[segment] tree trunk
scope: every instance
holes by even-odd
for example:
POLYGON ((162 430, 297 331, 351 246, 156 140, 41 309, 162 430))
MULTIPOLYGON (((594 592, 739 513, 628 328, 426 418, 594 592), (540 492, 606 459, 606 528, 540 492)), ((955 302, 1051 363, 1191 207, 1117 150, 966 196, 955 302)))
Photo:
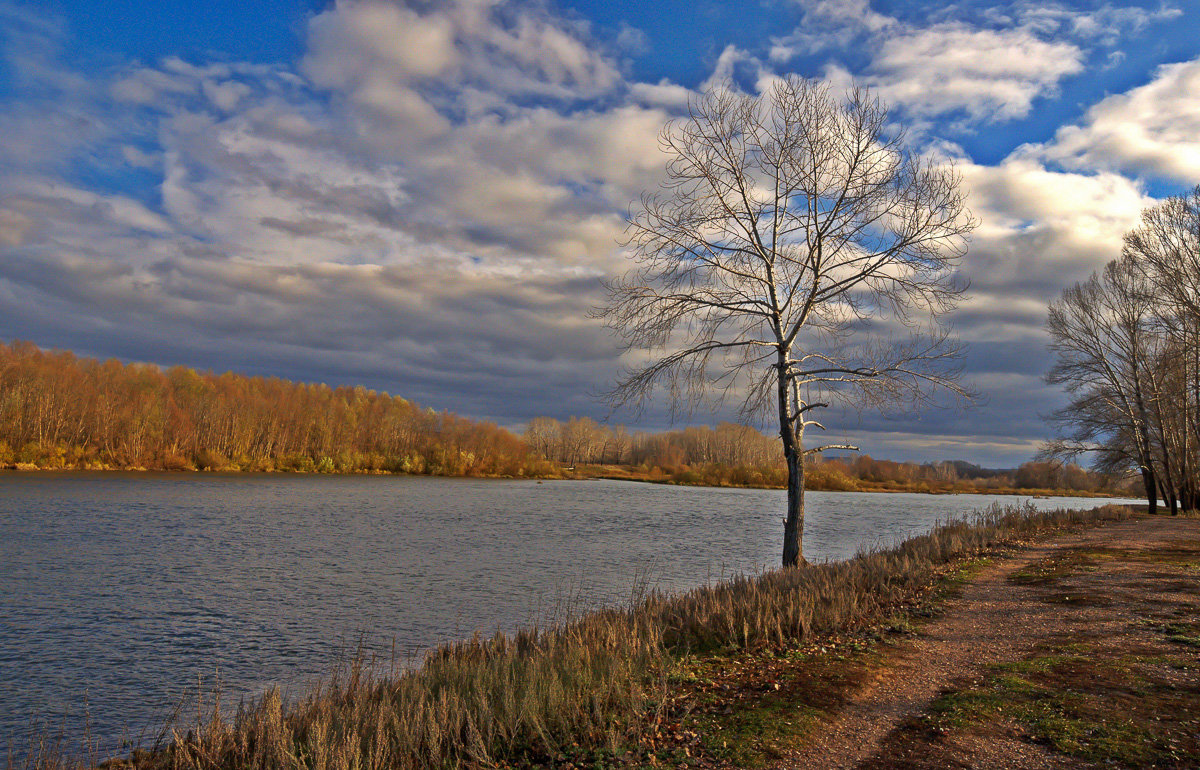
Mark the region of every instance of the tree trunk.
POLYGON ((805 562, 802 552, 802 539, 804 519, 804 456, 793 440, 790 451, 785 450, 788 469, 787 510, 784 531, 784 542, 782 562, 784 567, 799 566, 805 562))
POLYGON ((1163 486, 1162 493, 1165 501, 1168 505, 1169 511, 1171 516, 1178 516, 1178 507, 1176 491, 1173 485, 1169 483, 1163 486))
MULTIPOLYGON (((801 443, 801 432, 794 427, 789 399, 788 381, 785 375, 787 355, 784 350, 779 357, 777 389, 780 431, 788 473, 787 508, 784 524, 784 541, 782 564, 784 568, 798 566, 804 563, 802 552, 802 542, 804 518, 804 458, 801 443)), ((803 419, 798 413, 796 420, 803 419)))
POLYGON ((1183 512, 1197 510, 1198 497, 1197 488, 1190 478, 1181 487, 1180 498, 1181 508, 1183 512))
POLYGON ((1156 484, 1153 472, 1150 468, 1143 468, 1142 473, 1144 485, 1145 493, 1147 497, 1149 514, 1154 516, 1157 512, 1157 501, 1158 503, 1156 484))

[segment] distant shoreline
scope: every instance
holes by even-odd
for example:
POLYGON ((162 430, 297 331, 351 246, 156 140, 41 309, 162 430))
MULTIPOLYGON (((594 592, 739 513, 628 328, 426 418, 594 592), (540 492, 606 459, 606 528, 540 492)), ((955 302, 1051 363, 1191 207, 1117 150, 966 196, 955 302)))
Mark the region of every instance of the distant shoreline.
MULTIPOLYGON (((41 474, 54 475, 111 474, 157 474, 175 476, 196 475, 219 476, 297 476, 312 477, 335 476, 402 476, 453 479, 548 481, 578 481, 605 480, 676 486, 722 489, 764 489, 783 490, 784 486, 722 483, 685 482, 631 470, 624 474, 615 471, 621 466, 585 467, 557 475, 528 476, 427 474, 368 469, 349 471, 325 472, 298 470, 174 469, 135 467, 107 467, 67 468, 43 467, 27 463, 18 463, 0 467, 0 474, 41 474)), ((1032 497, 1039 498, 1065 497, 1099 499, 1124 499, 1128 497, 1113 493, 1066 489, 980 488, 967 485, 932 487, 925 483, 902 484, 885 482, 877 484, 864 483, 857 489, 830 488, 821 484, 806 486, 805 492, 848 492, 926 494, 939 496, 965 494, 1032 497)))
MULTIPOLYGON (((819 477, 814 480, 809 480, 805 487, 805 492, 848 492, 901 493, 943 495, 966 494, 1038 497, 1068 497, 1106 499, 1134 499, 1129 496, 1116 493, 1067 489, 1028 488, 1010 487, 984 488, 965 482, 932 485, 927 482, 869 482, 855 479, 856 488, 850 489, 835 485, 822 484, 819 477)), ((784 485, 757 485, 751 484, 686 482, 664 475, 659 476, 621 466, 581 466, 576 470, 560 478, 567 480, 586 480, 599 479, 659 484, 675 486, 695 486, 715 488, 755 489, 785 489, 784 485)))

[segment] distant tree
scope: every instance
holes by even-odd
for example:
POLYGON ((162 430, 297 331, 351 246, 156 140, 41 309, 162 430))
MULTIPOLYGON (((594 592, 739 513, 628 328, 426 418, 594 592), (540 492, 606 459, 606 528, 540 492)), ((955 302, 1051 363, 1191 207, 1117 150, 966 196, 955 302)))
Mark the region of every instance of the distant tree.
POLYGON ((940 321, 964 292, 952 274, 974 222, 955 171, 909 153, 880 101, 864 89, 853 89, 843 100, 815 81, 791 77, 771 83, 757 98, 722 85, 691 101, 688 117, 665 127, 660 141, 668 155, 667 179, 660 192, 644 194, 629 223, 627 249, 636 266, 611 284, 604 319, 630 349, 651 351, 649 361, 626 372, 609 395, 613 406, 642 405, 658 386, 666 387, 674 415, 735 393, 743 415, 752 419, 775 413, 789 475, 782 562, 786 567, 802 562, 805 456, 830 446, 805 447, 806 430, 824 427, 813 417, 832 403, 885 408, 927 401, 932 385, 967 397, 957 378, 958 347, 940 321))
POLYGON ((562 428, 562 460, 572 466, 581 463, 589 463, 594 461, 603 445, 603 436, 604 428, 589 417, 571 417, 562 428))
POLYGON ((531 419, 524 434, 524 439, 533 451, 548 459, 558 459, 558 448, 561 444, 562 436, 562 426, 558 421, 552 418, 543 416, 531 419))

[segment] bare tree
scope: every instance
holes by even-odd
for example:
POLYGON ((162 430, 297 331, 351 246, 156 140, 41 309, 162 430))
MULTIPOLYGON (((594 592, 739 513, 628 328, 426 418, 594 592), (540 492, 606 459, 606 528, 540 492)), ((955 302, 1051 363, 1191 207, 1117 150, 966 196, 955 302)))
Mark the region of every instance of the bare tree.
POLYGON ((958 347, 941 322, 966 288, 953 275, 974 225, 955 171, 907 153, 900 132, 889 134, 888 110, 865 89, 854 89, 841 100, 820 83, 794 77, 775 82, 756 98, 728 86, 711 89, 691 102, 688 117, 665 127, 660 141, 669 158, 662 190, 644 195, 630 218, 626 247, 637 266, 609 285, 609 303, 602 315, 630 349, 650 351, 646 364, 628 370, 609 394, 613 406, 642 405, 659 385, 668 391, 673 416, 714 398, 736 397, 744 416, 761 418, 775 411, 788 469, 788 496, 782 564, 797 565, 802 558, 805 456, 833 446, 804 447, 807 428, 821 428, 816 411, 836 403, 884 408, 926 402, 934 385, 968 396, 958 381, 958 347))
POLYGON ((1185 195, 1169 197, 1157 205, 1143 211, 1141 224, 1126 234, 1123 255, 1135 262, 1158 289, 1160 297, 1173 305, 1173 316, 1200 318, 1200 185, 1185 195))
POLYGON ((531 419, 523 436, 524 440, 535 452, 548 459, 558 459, 558 450, 562 442, 562 425, 556 420, 549 417, 536 417, 531 419))
POLYGON ((1048 326, 1057 360, 1047 381, 1065 386, 1073 399, 1051 417, 1061 434, 1042 451, 1044 456, 1069 457, 1094 451, 1097 469, 1113 471, 1135 468, 1141 472, 1150 509, 1155 511, 1159 495, 1171 511, 1200 507, 1200 186, 1186 195, 1171 197, 1143 212, 1141 224, 1126 234, 1122 257, 1085 282, 1069 289, 1050 308, 1048 326))
POLYGON ((1141 224, 1126 235, 1123 256, 1139 267, 1150 284, 1159 323, 1171 343, 1171 350, 1153 373, 1165 375, 1164 397, 1170 384, 1171 419, 1162 423, 1164 447, 1170 446, 1171 458, 1164 470, 1176 477, 1178 495, 1185 508, 1200 508, 1200 350, 1200 185, 1184 195, 1173 196, 1143 211, 1141 224))
POLYGON ((1098 466, 1112 470, 1134 467, 1141 473, 1151 513, 1156 508, 1156 487, 1169 479, 1163 478, 1155 459, 1154 427, 1160 392, 1153 376, 1163 340, 1156 334, 1153 301, 1142 273, 1131 259, 1111 261, 1102 272, 1065 290, 1049 309, 1047 325, 1056 362, 1046 378, 1048 383, 1063 385, 1072 397, 1069 403, 1049 416, 1061 435, 1042 449, 1042 457, 1068 459, 1090 452, 1096 452, 1098 466))

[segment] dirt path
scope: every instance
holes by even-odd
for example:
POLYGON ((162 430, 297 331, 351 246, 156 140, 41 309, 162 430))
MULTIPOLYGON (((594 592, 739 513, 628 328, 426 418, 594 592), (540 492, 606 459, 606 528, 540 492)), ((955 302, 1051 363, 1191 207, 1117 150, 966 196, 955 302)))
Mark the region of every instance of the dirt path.
POLYGON ((939 694, 981 686, 993 665, 1021 660, 1048 649, 1047 644, 1086 634, 1089 639, 1117 640, 1147 614, 1140 600, 1195 602, 1197 586, 1151 563, 1112 559, 1074 574, 1056 563, 1092 549, 1118 548, 1127 553, 1164 551, 1189 543, 1200 553, 1200 521, 1163 518, 1141 518, 1066 535, 986 566, 959 597, 947 601, 939 618, 925 626, 914 638, 899 645, 875 678, 857 691, 836 718, 799 753, 774 763, 775 768, 958 767, 1050 768, 1087 766, 1080 761, 1018 736, 1010 729, 969 732, 945 741, 914 728, 939 694), (1107 598, 1087 601, 1099 589, 1107 598), (1059 593, 1048 596, 1048 585, 1059 593))

